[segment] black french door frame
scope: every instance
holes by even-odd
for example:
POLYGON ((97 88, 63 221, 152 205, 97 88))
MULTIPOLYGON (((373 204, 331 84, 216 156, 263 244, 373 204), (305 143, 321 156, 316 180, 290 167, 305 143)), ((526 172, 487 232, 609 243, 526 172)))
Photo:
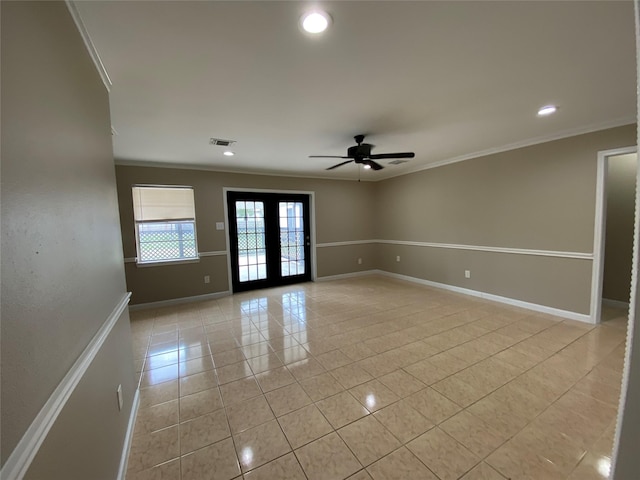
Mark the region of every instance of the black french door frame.
MULTIPOLYGON (((301 193, 258 192, 244 191, 227 191, 227 200, 232 291, 235 293, 249 290, 279 286, 309 281, 311 280, 310 203, 310 195, 301 193), (283 235, 281 231, 280 202, 292 202, 301 204, 302 231, 296 231, 296 244, 292 248, 297 251, 297 257, 302 253, 302 261, 289 261, 283 257, 283 235), (250 250, 253 254, 254 262, 258 262, 254 270, 259 278, 247 278, 246 271, 241 275, 240 254, 248 252, 238 245, 244 242, 243 248, 249 249, 248 243, 252 243, 250 250), (249 216, 246 211, 238 216, 237 204, 244 208, 263 208, 262 215, 264 223, 260 225, 259 216, 255 211, 253 216, 249 216), (300 273, 300 262, 304 271, 300 273), (261 258, 264 250, 264 259, 261 258), (244 221, 244 225, 238 224, 244 221)), ((292 234, 286 230, 288 237, 292 234)))

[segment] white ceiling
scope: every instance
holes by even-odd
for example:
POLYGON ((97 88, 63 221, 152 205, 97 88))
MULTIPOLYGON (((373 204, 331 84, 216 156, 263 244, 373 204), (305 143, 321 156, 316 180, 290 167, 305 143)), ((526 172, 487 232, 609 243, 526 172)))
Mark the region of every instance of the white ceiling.
POLYGON ((565 2, 461 2, 345 1, 312 3, 288 1, 170 2, 146 1, 76 1, 75 6, 113 84, 110 94, 115 159, 119 163, 177 165, 218 170, 356 179, 359 169, 353 164, 330 171, 324 170, 341 160, 309 159, 307 155, 344 155, 358 133, 368 134, 366 141, 377 145, 373 153, 415 151, 416 157, 403 165, 385 165, 385 170, 360 172, 363 179, 377 180, 488 152, 636 121, 636 63, 633 3, 629 1, 565 2), (299 17, 310 5, 320 5, 333 16, 333 24, 321 37, 312 37, 299 31, 299 17), (209 145, 210 137, 236 140, 234 157, 222 156, 223 148, 209 145), (537 108, 549 103, 559 105, 558 114, 544 118, 536 117, 537 108))

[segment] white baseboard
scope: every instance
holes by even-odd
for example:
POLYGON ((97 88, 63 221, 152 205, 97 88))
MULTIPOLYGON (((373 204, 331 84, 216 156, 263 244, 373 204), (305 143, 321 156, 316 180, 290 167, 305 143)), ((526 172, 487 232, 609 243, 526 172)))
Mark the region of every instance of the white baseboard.
POLYGON ((140 304, 130 305, 128 310, 133 311, 140 310, 170 306, 188 303, 217 299, 231 295, 232 291, 228 291, 216 292, 208 294, 199 295, 165 300, 140 304))
POLYGON ((368 270, 366 271, 354 272, 343 274, 319 277, 316 278, 316 281, 320 282, 325 281, 337 280, 357 277, 364 276, 381 273, 381 271, 377 270, 368 270))
POLYGON ((555 308, 543 305, 528 302, 469 289, 408 276, 379 270, 371 272, 398 279, 459 293, 481 298, 534 311, 592 324, 590 315, 555 308))
POLYGON ((117 480, 125 480, 128 463, 129 453, 130 451, 137 414, 140 402, 140 398, 139 389, 136 388, 126 433, 123 448, 117 480))
POLYGON ((629 302, 627 302, 616 300, 603 298, 602 300, 602 304, 607 306, 616 308, 629 309, 629 302))
MULTIPOLYGON (((523 301, 479 291, 455 286, 376 269, 370 270, 318 277, 314 281, 321 282, 345 279, 377 274, 406 281, 476 297, 551 315, 592 324, 590 315, 523 301)), ((232 294, 231 290, 215 293, 148 303, 129 306, 130 311, 148 309, 221 298, 232 294)))
POLYGON ((127 292, 119 302, 50 396, 34 419, 9 457, 0 471, 0 479, 19 479, 23 478, 53 425, 72 394, 123 313, 129 301, 131 294, 127 292))

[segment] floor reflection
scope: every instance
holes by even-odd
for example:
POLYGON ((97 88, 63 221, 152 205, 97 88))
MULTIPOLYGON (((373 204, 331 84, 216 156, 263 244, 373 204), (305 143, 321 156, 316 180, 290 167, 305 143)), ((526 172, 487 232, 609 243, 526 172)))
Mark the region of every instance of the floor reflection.
MULTIPOLYGON (((365 478, 406 478, 431 478, 427 468, 440 478, 523 478, 573 480, 604 479, 609 475, 625 350, 626 309, 604 309, 602 325, 591 325, 377 277, 367 277, 330 282, 312 283, 244 293, 211 301, 132 313, 133 348, 140 381, 140 406, 128 467, 127 480, 196 478, 189 469, 196 467, 216 478, 314 478, 337 458, 349 457, 365 478), (370 439, 386 438, 386 445, 370 439)), ((335 476, 343 479, 356 472, 350 469, 335 476)))

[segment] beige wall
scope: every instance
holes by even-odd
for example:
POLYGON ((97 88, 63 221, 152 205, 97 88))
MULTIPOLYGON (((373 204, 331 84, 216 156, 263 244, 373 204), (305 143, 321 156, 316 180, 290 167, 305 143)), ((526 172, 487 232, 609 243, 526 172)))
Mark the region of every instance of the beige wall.
MULTIPOLYGON (((597 151, 635 144, 635 126, 631 125, 541 144, 440 167, 375 183, 366 183, 236 174, 145 167, 117 166, 117 175, 125 257, 136 257, 130 187, 136 183, 193 185, 195 189, 199 248, 201 252, 226 250, 226 232, 215 231, 215 222, 224 220, 223 187, 315 191, 317 243, 382 239, 405 242, 438 243, 592 254, 594 233, 596 161, 597 151)), ((525 255, 402 245, 365 243, 361 244, 320 247, 316 249, 317 277, 354 273, 377 269, 588 315, 592 264, 591 259, 525 255), (471 270, 471 279, 464 278, 464 270, 471 270)), ((198 264, 146 267, 127 264, 127 283, 136 304, 228 291, 226 256, 202 257, 198 264), (211 275, 211 284, 204 284, 203 275, 211 275)))
MULTIPOLYGON (((123 166, 116 167, 124 252, 126 258, 136 257, 134 225, 132 209, 131 186, 135 184, 147 184, 188 185, 194 187, 198 243, 199 252, 218 252, 227 250, 226 239, 227 232, 215 230, 215 223, 225 221, 223 188, 270 189, 274 190, 314 192, 315 208, 316 242, 321 243, 367 240, 372 239, 375 213, 372 207, 374 200, 374 184, 362 182, 256 175, 248 175, 181 169, 123 166)), ((226 256, 203 257, 196 264, 167 265, 148 267, 139 267, 129 262, 126 267, 127 287, 132 293, 132 305, 228 291, 231 287, 228 276, 226 256), (203 275, 211 275, 211 284, 204 284, 203 275)), ((365 267, 372 268, 371 245, 317 248, 318 276, 349 273, 365 267), (363 257, 363 265, 357 265, 357 257, 363 257), (364 257, 369 259, 365 264, 364 257)))
MULTIPOLYGON (((564 139, 457 163, 379 182, 376 186, 377 219, 375 232, 377 239, 587 253, 593 252, 597 151, 635 144, 635 126, 631 125, 564 139)), ((591 261, 587 260, 505 254, 490 254, 486 252, 425 247, 403 247, 402 262, 394 263, 400 249, 396 246, 380 245, 380 268, 401 274, 585 314, 589 312, 591 261), (465 269, 471 270, 471 279, 464 279, 465 269)))
MULTIPOLYGON (((64 2, 1 2, 2 65, 1 200, 2 217, 1 322, 1 448, 3 465, 52 393, 126 293, 111 141, 108 96, 64 2)), ((71 458, 64 474, 47 474, 45 478, 115 478, 131 406, 134 391, 133 364, 127 313, 107 340, 109 355, 99 352, 89 370, 105 374, 86 383, 86 377, 72 396, 73 401, 55 423, 52 432, 74 432, 78 435, 61 435, 65 442, 45 440, 48 458, 71 458), (122 411, 118 411, 115 392, 121 382, 127 400, 122 411), (95 462, 87 468, 79 466, 84 461, 95 462), (77 470, 91 475, 76 475, 77 470), (76 423, 87 421, 80 429, 76 423)), ((38 467, 48 472, 49 461, 45 460, 38 467)))
POLYGON ((610 157, 608 161, 607 184, 606 188, 607 196, 604 269, 603 280, 603 298, 625 302, 629 302, 631 276, 634 217, 636 186, 637 153, 610 157))
POLYGON ((317 269, 319 278, 345 274, 363 272, 378 268, 378 252, 375 243, 360 244, 317 248, 317 269), (362 263, 358 265, 357 260, 362 258, 362 263))
POLYGON ((123 383, 124 407, 122 413, 117 413, 115 392, 117 385, 133 376, 131 363, 128 359, 130 354, 131 334, 129 316, 126 308, 100 351, 67 402, 34 459, 25 477, 26 480, 68 480, 72 479, 115 480, 122 453, 122 441, 126 428, 135 389, 133 382, 123 383), (128 360, 122 361, 113 361, 123 357, 128 360))
POLYGON ((559 258, 478 251, 382 244, 378 246, 379 268, 384 271, 485 293, 559 309, 586 314, 585 306, 589 306, 592 262, 586 260, 566 258, 559 258), (471 279, 464 278, 464 270, 471 270, 471 279), (559 285, 563 285, 563 295, 559 296, 557 290, 559 285), (395 261, 397 254, 402 258, 400 264, 395 261))

